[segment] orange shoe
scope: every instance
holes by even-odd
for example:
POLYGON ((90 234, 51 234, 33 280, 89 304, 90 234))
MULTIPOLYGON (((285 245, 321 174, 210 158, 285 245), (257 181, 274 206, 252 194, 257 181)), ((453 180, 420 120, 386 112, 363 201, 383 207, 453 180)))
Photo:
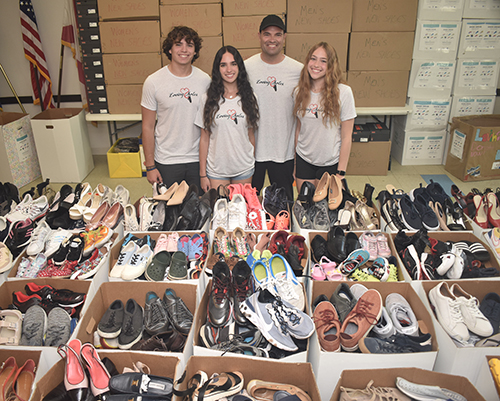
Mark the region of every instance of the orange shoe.
POLYGON ((229 184, 227 187, 229 191, 229 199, 232 200, 234 195, 239 194, 244 195, 244 191, 243 186, 242 184, 229 184))
POLYGON ((275 222, 274 229, 279 230, 288 230, 289 228, 289 220, 290 222, 289 214, 287 211, 283 210, 276 216, 275 222))
POLYGON ((89 231, 81 232, 80 235, 84 242, 83 256, 87 256, 91 254, 95 248, 95 242, 96 230, 91 230, 93 231, 89 231))
POLYGON ((113 234, 113 230, 106 226, 101 226, 94 230, 95 235, 94 239, 95 243, 95 248, 99 248, 103 246, 110 239, 113 234))
POLYGON ((275 225, 275 219, 271 214, 267 213, 266 213, 266 222, 267 230, 273 230, 275 225))
POLYGON ((254 209, 258 210, 263 208, 262 207, 261 203, 258 198, 257 193, 257 189, 253 187, 250 183, 245 183, 243 186, 243 195, 247 203, 249 209, 254 209))

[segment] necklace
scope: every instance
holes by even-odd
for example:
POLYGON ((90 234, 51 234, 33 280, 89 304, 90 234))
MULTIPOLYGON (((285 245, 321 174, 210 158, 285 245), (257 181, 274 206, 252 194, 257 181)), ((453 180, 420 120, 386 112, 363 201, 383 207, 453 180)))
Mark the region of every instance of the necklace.
POLYGON ((231 94, 226 93, 225 96, 226 98, 231 99, 235 98, 237 95, 237 91, 236 93, 229 95, 231 94))

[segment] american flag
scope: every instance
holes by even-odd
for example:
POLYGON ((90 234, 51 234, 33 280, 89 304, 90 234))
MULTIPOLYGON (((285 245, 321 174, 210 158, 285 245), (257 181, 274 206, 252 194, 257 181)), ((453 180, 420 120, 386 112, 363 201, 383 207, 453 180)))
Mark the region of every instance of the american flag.
POLYGON ((88 107, 85 80, 85 76, 83 70, 78 31, 77 32, 76 16, 74 0, 66 0, 65 5, 65 9, 63 19, 63 25, 61 41, 63 45, 69 47, 71 50, 76 63, 80 85, 80 90, 82 98, 83 109, 88 107))
POLYGON ((36 75, 38 70, 39 76, 39 84, 40 84, 43 109, 54 108, 52 90, 51 88, 52 84, 49 73, 38 30, 34 11, 31 0, 20 0, 20 11, 22 34, 25 57, 30 61, 30 65, 32 86, 35 98, 34 104, 39 104, 40 100, 40 94, 37 86, 36 75))

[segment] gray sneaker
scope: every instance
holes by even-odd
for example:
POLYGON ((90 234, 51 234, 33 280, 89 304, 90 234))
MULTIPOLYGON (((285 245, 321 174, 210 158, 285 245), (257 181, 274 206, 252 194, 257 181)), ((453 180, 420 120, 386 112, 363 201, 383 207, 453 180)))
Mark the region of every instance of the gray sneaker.
POLYGON ((47 327, 47 314, 41 306, 37 305, 33 305, 26 311, 23 322, 22 331, 22 335, 20 340, 19 345, 28 346, 43 346, 43 341, 44 337, 47 327))
POLYGON ((130 349, 135 344, 141 340, 144 326, 143 325, 143 308, 132 298, 126 302, 124 310, 124 315, 122 329, 120 334, 118 337, 118 345, 120 349, 130 349))
POLYGON ((300 226, 300 228, 305 229, 313 229, 313 225, 311 220, 309 216, 303 206, 302 203, 297 200, 294 204, 292 209, 295 217, 300 226))
POLYGON ((122 300, 115 300, 109 307, 104 314, 99 323, 97 327, 97 332, 101 337, 106 338, 115 338, 119 336, 121 332, 123 323, 124 313, 124 306, 122 300))
POLYGON ((327 199, 324 199, 319 202, 315 203, 312 207, 314 216, 312 219, 313 228, 317 230, 328 231, 330 227, 330 223, 328 211, 328 203, 327 199))
POLYGON ((63 308, 57 307, 49 311, 48 317, 47 332, 45 342, 45 346, 53 346, 57 347, 62 344, 64 344, 69 340, 70 336, 71 317, 63 308))
POLYGON ((172 331, 172 327, 169 320, 168 315, 165 309, 161 300, 155 292, 151 291, 146 294, 146 298, 144 310, 144 327, 147 333, 151 335, 165 334, 172 331))
POLYGON ((178 251, 173 253, 171 260, 169 269, 166 277, 170 280, 180 280, 188 278, 187 269, 187 257, 182 251, 178 251))
POLYGON ((411 398, 417 400, 435 400, 437 401, 441 400, 464 401, 468 401, 465 397, 457 393, 447 389, 438 386, 422 385, 410 382, 398 376, 396 380, 396 385, 398 389, 411 398))
POLYGON ((340 283, 335 290, 330 299, 330 302, 334 305, 339 317, 340 322, 343 323, 344 320, 357 303, 356 299, 352 293, 349 287, 346 283, 340 283))
POLYGON ((164 294, 163 299, 163 305, 167 312, 171 322, 175 329, 181 333, 181 334, 188 335, 192 325, 193 321, 193 315, 187 307, 182 299, 176 295, 175 291, 171 288, 167 288, 164 294))

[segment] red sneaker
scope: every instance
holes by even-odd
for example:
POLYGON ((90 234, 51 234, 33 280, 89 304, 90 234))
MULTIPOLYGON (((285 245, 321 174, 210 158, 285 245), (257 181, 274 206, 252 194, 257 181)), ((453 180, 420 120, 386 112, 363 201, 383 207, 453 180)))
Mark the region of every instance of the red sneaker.
POLYGON ((262 207, 257 195, 257 189, 251 186, 251 184, 247 183, 243 185, 243 195, 248 205, 249 210, 250 209, 261 209, 262 207))

